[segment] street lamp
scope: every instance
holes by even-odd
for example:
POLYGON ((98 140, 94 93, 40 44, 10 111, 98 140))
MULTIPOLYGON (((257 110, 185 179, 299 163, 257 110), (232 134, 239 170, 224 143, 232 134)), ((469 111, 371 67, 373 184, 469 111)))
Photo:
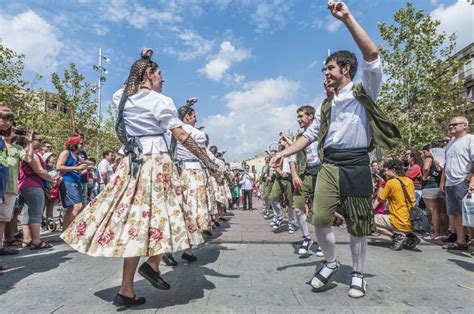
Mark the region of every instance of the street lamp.
MULTIPOLYGON (((102 48, 99 48, 99 61, 97 65, 93 65, 93 69, 98 73, 98 107, 97 111, 99 120, 99 130, 101 126, 101 105, 102 87, 105 83, 106 82, 106 78, 105 76, 108 72, 104 66, 103 65, 104 62, 107 63, 111 61, 109 58, 104 56, 102 52, 102 48)), ((99 155, 99 145, 97 142, 97 155, 99 155)))

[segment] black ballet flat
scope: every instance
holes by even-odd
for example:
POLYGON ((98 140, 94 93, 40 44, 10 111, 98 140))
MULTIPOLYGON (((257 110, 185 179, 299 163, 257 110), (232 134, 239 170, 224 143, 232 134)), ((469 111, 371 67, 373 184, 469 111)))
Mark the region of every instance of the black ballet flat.
POLYGON ((146 303, 146 299, 144 297, 140 297, 137 299, 135 299, 135 295, 131 298, 123 295, 119 293, 118 292, 113 301, 113 305, 126 308, 132 307, 136 307, 142 305, 146 303))
POLYGON ((193 254, 189 254, 185 252, 184 251, 181 257, 182 259, 187 261, 188 263, 196 261, 197 259, 193 254))
POLYGON ((158 272, 154 271, 152 267, 146 262, 145 261, 140 267, 138 271, 139 274, 146 279, 151 283, 153 287, 158 288, 156 289, 168 290, 170 289, 170 285, 160 276, 160 272, 158 272))
POLYGON ((178 264, 178 262, 176 261, 171 253, 165 253, 162 258, 162 259, 168 267, 169 266, 177 266, 178 264))

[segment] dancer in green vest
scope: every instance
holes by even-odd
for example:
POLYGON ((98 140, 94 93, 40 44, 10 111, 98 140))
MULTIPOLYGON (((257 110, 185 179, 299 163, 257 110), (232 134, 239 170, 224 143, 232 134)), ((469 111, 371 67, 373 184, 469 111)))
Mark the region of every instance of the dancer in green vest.
MULTIPOLYGON (((291 161, 290 166, 294 190, 293 197, 293 207, 295 208, 296 220, 303 236, 303 240, 298 250, 298 254, 303 255, 307 255, 314 241, 311 238, 306 220, 307 216, 305 208, 307 205, 307 199, 313 196, 317 175, 320 165, 320 160, 318 156, 318 141, 315 141, 296 154, 296 161, 291 161)), ((314 107, 306 105, 298 108, 297 113, 297 122, 304 132, 312 123, 316 115, 319 115, 319 107, 317 112, 314 107)), ((318 244, 316 255, 322 258, 323 254, 318 244)), ((298 137, 303 135, 301 133, 298 137)))
POLYGON ((349 10, 346 4, 339 2, 329 2, 328 7, 333 16, 345 24, 362 53, 362 84, 354 85, 352 81, 356 74, 358 63, 355 54, 348 51, 339 51, 332 54, 326 60, 325 78, 328 86, 334 89, 334 96, 326 98, 321 107, 321 114, 294 144, 277 154, 272 160, 272 164, 276 164, 283 158, 304 149, 312 142, 319 141, 318 146, 319 155, 322 160, 316 183, 312 208, 308 216, 308 221, 316 227, 316 236, 326 259, 323 265, 317 269, 311 281, 312 288, 322 289, 339 267, 335 252, 335 235, 331 227, 335 216, 335 209, 340 206, 344 208, 350 240, 353 268, 349 292, 349 297, 358 298, 366 296, 366 283, 363 277, 363 272, 367 249, 366 236, 371 234, 374 229, 373 217, 374 213, 371 204, 372 185, 369 164, 369 148, 376 145, 386 148, 393 148, 400 140, 400 134, 398 130, 375 104, 382 82, 382 70, 377 47, 349 10))

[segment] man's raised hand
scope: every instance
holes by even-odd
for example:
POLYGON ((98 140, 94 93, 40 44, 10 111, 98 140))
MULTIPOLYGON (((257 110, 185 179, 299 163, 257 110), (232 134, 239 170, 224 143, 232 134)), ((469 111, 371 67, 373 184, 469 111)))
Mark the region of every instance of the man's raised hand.
POLYGON ((328 1, 328 8, 333 16, 338 19, 342 21, 346 19, 350 16, 350 12, 347 5, 343 2, 331 1, 332 0, 328 1))

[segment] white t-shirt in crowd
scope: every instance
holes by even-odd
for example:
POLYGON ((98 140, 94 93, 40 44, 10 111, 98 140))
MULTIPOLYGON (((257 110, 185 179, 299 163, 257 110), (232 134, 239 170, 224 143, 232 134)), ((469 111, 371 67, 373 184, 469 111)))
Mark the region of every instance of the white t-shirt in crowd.
POLYGON ((104 159, 98 164, 97 168, 99 173, 100 183, 100 184, 104 184, 103 175, 103 173, 106 173, 107 178, 107 182, 110 182, 114 173, 113 174, 113 169, 110 163, 105 159, 104 159))
POLYGON ((446 149, 446 162, 445 166, 446 186, 453 186, 463 182, 466 179, 470 172, 474 162, 474 134, 467 134, 463 136, 450 141, 446 149))
MULTIPOLYGON (((331 123, 323 146, 339 149, 363 148, 369 146, 371 135, 367 117, 364 106, 356 100, 353 94, 352 88, 354 84, 351 82, 341 89, 338 95, 334 95, 331 106, 331 123)), ((369 96, 375 102, 379 94, 382 81, 382 69, 380 59, 369 62, 363 60, 361 65, 362 71, 362 84, 365 91, 369 96)), ((315 115, 315 119, 308 129, 303 134, 311 143, 319 139, 320 115, 315 115)))

